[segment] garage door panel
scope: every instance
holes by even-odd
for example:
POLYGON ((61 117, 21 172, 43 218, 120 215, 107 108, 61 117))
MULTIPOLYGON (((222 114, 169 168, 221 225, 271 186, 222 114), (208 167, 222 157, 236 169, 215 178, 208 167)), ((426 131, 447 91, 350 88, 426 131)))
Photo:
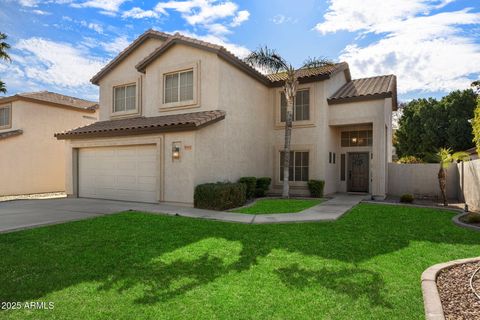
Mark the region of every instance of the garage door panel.
POLYGON ((108 147, 79 149, 79 197, 86 197, 148 202, 158 202, 158 196, 159 179, 158 172, 159 159, 156 147, 153 144, 148 146, 108 147))

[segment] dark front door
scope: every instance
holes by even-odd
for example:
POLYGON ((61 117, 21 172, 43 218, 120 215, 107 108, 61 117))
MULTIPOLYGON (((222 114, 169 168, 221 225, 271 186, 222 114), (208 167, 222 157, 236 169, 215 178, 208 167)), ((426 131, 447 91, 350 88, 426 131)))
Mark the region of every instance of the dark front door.
POLYGON ((353 192, 369 192, 369 153, 348 153, 348 191, 353 192))

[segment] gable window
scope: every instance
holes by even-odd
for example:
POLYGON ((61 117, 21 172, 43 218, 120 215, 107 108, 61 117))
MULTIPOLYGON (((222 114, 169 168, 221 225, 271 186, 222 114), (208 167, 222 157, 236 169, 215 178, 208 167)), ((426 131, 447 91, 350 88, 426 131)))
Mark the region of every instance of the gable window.
MULTIPOLYGON (((309 181, 309 151, 290 151, 289 177, 289 181, 309 181)), ((280 153, 280 181, 283 181, 284 176, 283 171, 284 167, 283 166, 285 153, 282 150, 280 153)))
MULTIPOLYGON (((293 115, 293 121, 301 121, 310 120, 310 89, 297 90, 296 96, 294 100, 293 115)), ((285 122, 286 120, 287 101, 284 93, 282 91, 281 96, 281 122, 285 122)))
POLYGON ((0 129, 4 129, 12 127, 11 126, 11 106, 9 105, 7 106, 1 106, 0 109, 0 129))
POLYGON ((172 103, 186 101, 190 101, 194 99, 193 73, 193 69, 190 70, 167 74, 165 75, 164 80, 164 103, 172 103))
POLYGON ((114 98, 113 113, 126 113, 133 112, 137 109, 136 104, 136 84, 129 84, 127 85, 123 85, 114 87, 114 98))

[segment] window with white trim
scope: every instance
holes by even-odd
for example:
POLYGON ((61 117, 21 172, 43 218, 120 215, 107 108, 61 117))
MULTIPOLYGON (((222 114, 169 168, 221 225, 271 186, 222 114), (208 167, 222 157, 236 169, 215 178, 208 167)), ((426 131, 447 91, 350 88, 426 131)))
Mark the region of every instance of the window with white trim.
MULTIPOLYGON (((297 91, 294 101, 293 116, 293 121, 301 121, 310 120, 310 89, 303 89, 297 91)), ((281 94, 281 107, 280 105, 281 113, 281 117, 280 121, 285 123, 286 119, 287 102, 284 91, 281 94)))
POLYGON ((114 100, 113 111, 114 113, 133 112, 137 109, 136 104, 136 84, 130 84, 126 85, 118 86, 114 87, 114 100))
POLYGON ((172 103, 186 101, 190 101, 194 99, 194 80, 193 69, 184 71, 167 74, 164 77, 164 103, 172 103))
POLYGON ((11 107, 9 104, 8 106, 4 106, 0 107, 0 129, 4 128, 8 128, 11 127, 11 107))
MULTIPOLYGON (((309 151, 290 151, 289 175, 289 181, 309 181, 309 151)), ((280 181, 283 181, 284 175, 283 169, 284 159, 284 155, 285 155, 284 151, 280 151, 280 181)))

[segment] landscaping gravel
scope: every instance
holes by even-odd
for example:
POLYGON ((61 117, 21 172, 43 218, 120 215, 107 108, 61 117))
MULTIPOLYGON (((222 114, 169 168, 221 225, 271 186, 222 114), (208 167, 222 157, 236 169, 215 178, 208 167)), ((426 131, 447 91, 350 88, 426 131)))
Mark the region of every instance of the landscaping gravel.
POLYGON ((47 193, 33 194, 22 195, 4 196, 0 196, 0 202, 7 201, 18 200, 22 200, 43 199, 66 198, 66 196, 65 192, 55 192, 51 193, 47 193))
MULTIPOLYGON (((470 285, 470 279, 472 275, 480 266, 480 262, 474 262, 455 266, 441 271, 437 278, 437 285, 443 308, 446 319, 465 320, 480 319, 480 300, 474 293, 470 285)), ((473 286, 476 292, 480 293, 480 272, 475 275, 473 286)))

